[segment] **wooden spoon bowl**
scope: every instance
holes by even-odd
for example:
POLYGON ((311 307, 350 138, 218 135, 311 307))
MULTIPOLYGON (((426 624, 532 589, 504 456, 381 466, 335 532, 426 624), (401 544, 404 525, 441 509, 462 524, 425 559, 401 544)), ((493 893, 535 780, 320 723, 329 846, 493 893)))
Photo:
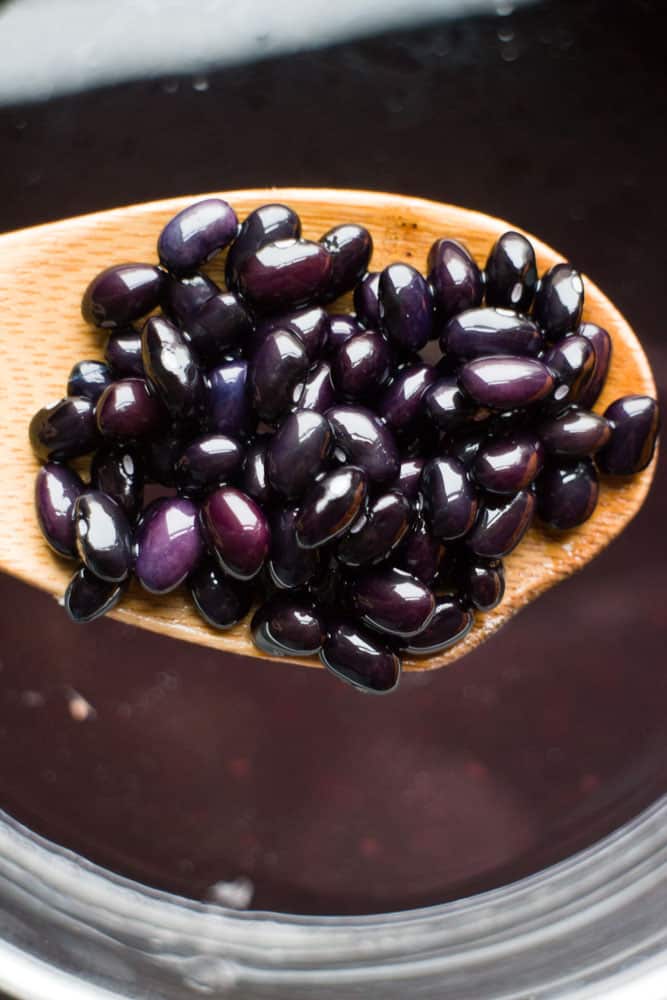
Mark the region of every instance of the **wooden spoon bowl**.
MULTIPOLYGON (((155 261, 157 235, 170 217, 197 198, 187 197, 131 206, 40 226, 0 237, 0 285, 4 307, 1 334, 0 413, 4 441, 0 454, 0 569, 60 598, 73 571, 73 563, 55 557, 40 534, 33 508, 34 479, 39 467, 28 443, 28 424, 35 410, 63 396, 69 369, 80 359, 102 357, 105 333, 86 327, 79 312, 82 293, 92 277, 108 265, 125 261, 155 261)), ((337 223, 358 222, 368 227, 374 238, 373 271, 394 261, 406 260, 422 270, 432 241, 446 235, 463 241, 482 267, 493 243, 501 233, 514 226, 499 219, 454 206, 398 195, 354 190, 269 188, 221 193, 242 217, 264 202, 286 202, 301 215, 304 236, 315 239, 337 223)), ((633 479, 602 482, 598 506, 590 520, 575 531, 555 534, 535 524, 518 547, 506 560, 506 595, 500 606, 491 613, 478 615, 472 631, 455 647, 426 659, 404 659, 404 669, 428 670, 452 662, 479 645, 526 605, 563 578, 583 567, 619 534, 640 509, 654 476, 655 462, 633 479)), ((247 656, 269 658, 253 646, 246 621, 227 631, 217 631, 203 622, 183 589, 157 599, 134 584, 112 616, 123 622, 176 638, 247 656)), ((602 412, 613 399, 632 393, 656 396, 650 366, 631 327, 610 300, 586 277, 584 318, 608 329, 614 343, 610 373, 596 409, 602 412)), ((534 246, 540 273, 562 259, 561 255, 528 232, 534 246)), ((223 256, 205 269, 222 285, 223 256)), ((350 306, 349 297, 334 304, 333 312, 350 306)), ((298 663, 320 666, 313 658, 298 663)))

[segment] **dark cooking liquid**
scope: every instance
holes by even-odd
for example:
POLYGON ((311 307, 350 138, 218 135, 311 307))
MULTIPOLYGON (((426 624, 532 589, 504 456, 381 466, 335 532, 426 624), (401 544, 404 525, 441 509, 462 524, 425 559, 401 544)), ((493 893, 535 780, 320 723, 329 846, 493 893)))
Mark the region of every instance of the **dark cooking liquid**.
POLYGON ((665 714, 664 604, 656 598, 664 584, 665 532, 657 533, 661 479, 640 518, 598 562, 536 603, 478 651, 445 670, 404 678, 400 692, 389 698, 364 697, 315 669, 233 658, 108 622, 74 627, 52 599, 3 577, 0 588, 0 804, 35 830, 117 871, 155 886, 201 898, 216 884, 244 876, 254 883, 253 907, 302 912, 355 913, 424 905, 497 886, 556 861, 610 832, 667 789, 665 714))

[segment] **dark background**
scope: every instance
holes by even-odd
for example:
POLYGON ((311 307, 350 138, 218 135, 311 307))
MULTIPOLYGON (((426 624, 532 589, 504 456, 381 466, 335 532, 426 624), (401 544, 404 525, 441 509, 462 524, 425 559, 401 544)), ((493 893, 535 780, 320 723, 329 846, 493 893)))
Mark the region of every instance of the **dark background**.
MULTIPOLYGON (((192 651, 109 623, 73 640, 46 597, 0 579, 3 676, 0 718, 0 802, 38 829, 125 873, 198 896, 216 876, 217 848, 201 839, 213 808, 205 777, 207 752, 221 737, 203 724, 209 699, 238 697, 251 713, 264 697, 279 708, 261 719, 228 718, 230 746, 258 726, 255 767, 288 771, 299 757, 288 740, 323 741, 343 771, 341 787, 325 792, 349 822, 350 849, 334 845, 332 816, 318 803, 319 833, 333 853, 309 855, 286 834, 278 879, 262 866, 262 851, 240 831, 227 861, 230 874, 249 870, 260 886, 257 905, 332 912, 435 901, 519 876, 598 838, 650 802, 667 787, 665 724, 666 475, 663 461, 646 508, 619 541, 584 573, 553 591, 475 654, 430 679, 407 678, 401 695, 379 708, 316 672, 278 670, 264 663, 221 669, 218 654, 192 651), (390 797, 422 770, 427 805, 444 793, 467 803, 470 828, 484 832, 490 799, 473 789, 492 776, 522 804, 496 832, 508 842, 495 856, 484 833, 467 870, 446 869, 440 884, 426 889, 441 848, 406 825, 402 849, 383 856, 380 829, 396 823, 390 797), (99 711, 96 730, 71 724, 61 692, 69 685, 83 692, 99 711), (363 736, 372 724, 376 746, 400 747, 389 769, 368 758, 363 736), (423 876, 398 889, 402 854, 423 867, 423 876), (373 788, 374 829, 364 836, 364 780, 373 788), (441 758, 428 767, 445 735, 455 752, 446 774, 441 758), (182 858, 182 843, 198 836, 202 855, 182 858), (313 883, 295 888, 293 875, 310 863, 313 883), (123 784, 127 768, 117 749, 132 753, 133 786, 123 784), (118 651, 114 669, 100 659, 107 644, 118 651), (337 874, 326 883, 316 874, 327 866, 337 874), (183 764, 181 747, 189 735, 191 758, 183 764), (169 813, 172 785, 182 797, 169 813), (155 733, 164 753, 156 764, 155 733), (172 681, 159 680, 167 662, 172 681)), ((192 77, 141 81, 25 106, 0 108, 0 227, 7 230, 93 210, 166 196, 270 184, 365 187, 431 197, 498 215, 534 232, 564 253, 608 293, 639 333, 662 392, 667 382, 665 279, 667 111, 666 6, 661 0, 561 0, 518 11, 510 16, 453 21, 206 74, 208 90, 196 90, 192 77)), ((272 789, 266 784, 249 792, 253 810, 266 804, 266 828, 272 836, 272 789)), ((306 828, 315 821, 298 797, 288 805, 306 828)), ((244 779, 245 757, 231 755, 228 778, 244 779)), ((468 833, 464 823, 449 855, 465 854, 468 833)), ((304 787, 324 787, 315 769, 304 787)), ((400 815, 423 807, 416 799, 400 815)), ((250 824, 262 835, 262 815, 250 824)))

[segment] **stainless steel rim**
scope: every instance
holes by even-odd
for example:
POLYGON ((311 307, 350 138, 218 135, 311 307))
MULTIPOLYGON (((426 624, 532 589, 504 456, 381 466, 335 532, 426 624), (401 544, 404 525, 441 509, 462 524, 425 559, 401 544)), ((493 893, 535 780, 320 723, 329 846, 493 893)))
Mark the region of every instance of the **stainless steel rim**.
POLYGON ((4 814, 0 814, 0 986, 26 1000, 97 1000, 121 997, 185 1000, 203 995, 251 1000, 283 996, 292 1000, 406 997, 432 997, 462 1000, 502 1000, 552 997, 663 1000, 667 997, 667 800, 665 796, 635 819, 589 849, 535 875, 505 887, 445 905, 404 912, 352 918, 283 916, 269 913, 240 913, 214 906, 185 901, 116 876, 40 838, 4 814))

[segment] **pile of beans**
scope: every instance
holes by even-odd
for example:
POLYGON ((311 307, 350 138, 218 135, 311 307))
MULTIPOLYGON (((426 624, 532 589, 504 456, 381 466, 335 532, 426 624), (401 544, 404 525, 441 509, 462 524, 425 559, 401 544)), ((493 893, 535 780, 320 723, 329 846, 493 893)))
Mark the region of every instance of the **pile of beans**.
POLYGON ((75 622, 91 621, 117 605, 132 574, 146 590, 159 596, 185 584, 199 613, 213 628, 229 629, 256 607, 249 627, 257 648, 290 658, 317 655, 332 673, 365 691, 386 692, 397 687, 401 653, 428 657, 463 639, 476 614, 496 608, 504 594, 503 558, 518 545, 535 516, 552 529, 571 530, 591 516, 597 502, 600 472, 614 477, 636 474, 651 461, 658 429, 657 403, 639 395, 618 399, 601 415, 591 412, 605 381, 613 346, 606 330, 581 321, 584 291, 581 275, 565 262, 538 276, 533 248, 523 235, 506 231, 492 248, 483 271, 460 242, 438 238, 429 252, 426 278, 409 263, 393 263, 380 273, 369 271, 373 240, 364 226, 338 225, 315 242, 302 238, 300 219, 287 205, 273 204, 257 208, 240 225, 230 204, 212 197, 188 207, 167 224, 157 240, 159 264, 129 263, 112 266, 93 278, 82 299, 83 317, 108 335, 104 360, 82 360, 71 370, 65 399, 36 413, 30 425, 30 442, 43 465, 36 480, 36 508, 43 535, 57 554, 80 562, 65 594, 65 608, 75 622), (227 249, 224 291, 200 267, 223 248, 227 249), (90 481, 86 484, 66 462, 91 453, 90 481), (330 302, 353 290, 355 313, 332 312, 330 302), (168 488, 144 507, 145 483, 168 488))

